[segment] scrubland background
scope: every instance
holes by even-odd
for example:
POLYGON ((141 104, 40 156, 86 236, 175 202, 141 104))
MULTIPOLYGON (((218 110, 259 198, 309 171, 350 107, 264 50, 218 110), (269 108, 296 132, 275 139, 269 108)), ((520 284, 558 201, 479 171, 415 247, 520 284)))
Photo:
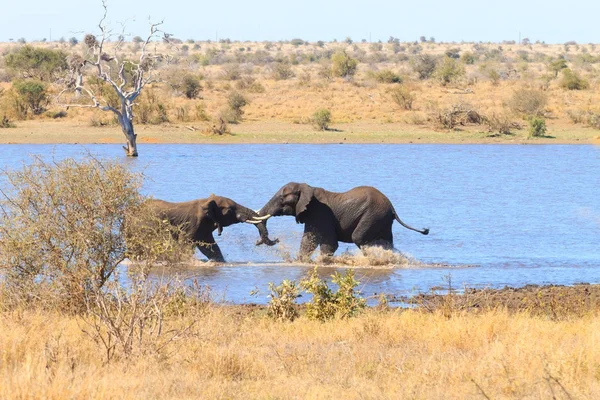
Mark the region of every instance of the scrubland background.
MULTIPOLYGON (((268 140, 287 136, 292 140, 317 141, 330 135, 337 139, 345 136, 357 141, 391 140, 404 136, 406 140, 451 141, 509 141, 530 136, 552 142, 588 142, 596 137, 600 128, 599 87, 600 49, 594 44, 552 44, 523 42, 485 43, 439 43, 423 38, 421 42, 403 43, 391 37, 386 43, 321 42, 309 43, 299 39, 277 42, 237 42, 226 39, 215 42, 189 40, 172 43, 150 43, 149 50, 161 56, 155 71, 157 82, 144 89, 135 109, 135 123, 160 141, 203 140, 203 135, 224 133, 214 129, 222 118, 230 125, 224 132, 245 134, 246 139, 268 140), (320 135, 313 132, 329 130, 320 135)), ((0 117, 5 125, 35 133, 41 121, 53 121, 45 126, 46 134, 69 137, 72 128, 115 126, 116 122, 112 114, 93 109, 65 107, 66 100, 55 96, 68 86, 69 60, 75 55, 86 55, 88 47, 76 38, 57 42, 0 43, 0 117), (35 66, 31 59, 44 60, 35 66)), ((141 54, 141 37, 124 41, 117 51, 120 58, 134 60, 141 54)), ((95 78, 90 67, 84 82, 101 98, 114 102, 114 93, 95 78)), ((108 55, 115 51, 108 42, 106 49, 108 55)), ((108 142, 118 136, 103 135, 108 142)))

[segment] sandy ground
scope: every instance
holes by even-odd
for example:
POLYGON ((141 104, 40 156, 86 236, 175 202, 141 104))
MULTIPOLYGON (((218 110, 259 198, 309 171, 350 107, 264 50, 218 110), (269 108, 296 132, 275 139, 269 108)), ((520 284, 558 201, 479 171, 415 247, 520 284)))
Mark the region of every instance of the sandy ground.
MULTIPOLYGON (((205 144, 250 143, 430 143, 469 144, 473 143, 494 144, 600 144, 600 131, 573 125, 554 125, 546 138, 528 139, 526 130, 517 131, 514 135, 490 136, 489 133, 474 129, 458 131, 435 131, 428 127, 394 123, 380 123, 368 121, 334 125, 330 131, 315 131, 311 126, 277 121, 247 122, 232 126, 232 134, 220 136, 210 135, 203 132, 205 126, 194 124, 137 125, 138 143, 201 143, 205 144)), ((0 129, 0 144, 51 144, 66 143, 91 144, 124 143, 124 136, 118 126, 92 127, 87 123, 74 121, 33 121, 19 122, 16 128, 0 129)))

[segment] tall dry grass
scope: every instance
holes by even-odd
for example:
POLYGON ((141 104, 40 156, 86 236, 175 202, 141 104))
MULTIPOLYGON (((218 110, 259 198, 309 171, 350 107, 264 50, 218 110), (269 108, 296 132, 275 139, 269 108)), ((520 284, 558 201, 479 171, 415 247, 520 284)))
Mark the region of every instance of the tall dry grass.
MULTIPOLYGON (((600 394, 600 316, 594 315, 558 321, 501 311, 491 311, 480 314, 455 313, 449 318, 441 313, 396 310, 388 311, 371 310, 359 317, 322 323, 302 317, 291 323, 278 323, 267 318, 262 312, 246 307, 210 306, 199 319, 193 333, 162 352, 144 356, 117 359, 106 364, 97 347, 81 330, 82 322, 76 317, 53 313, 17 310, 0 314, 0 397, 13 399, 26 398, 62 399, 67 398, 443 398, 555 398, 560 399, 597 398, 600 394)), ((190 324, 192 317, 184 316, 172 321, 173 327, 190 324)))

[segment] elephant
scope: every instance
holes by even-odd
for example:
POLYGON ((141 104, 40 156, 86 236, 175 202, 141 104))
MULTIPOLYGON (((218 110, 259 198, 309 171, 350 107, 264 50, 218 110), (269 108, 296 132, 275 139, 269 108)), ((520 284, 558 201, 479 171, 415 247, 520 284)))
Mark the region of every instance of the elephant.
POLYGON ((259 231, 260 239, 255 245, 265 244, 271 246, 279 242, 278 238, 272 241, 268 236, 268 231, 266 227, 266 221, 268 217, 260 217, 255 211, 245 207, 226 197, 213 195, 207 198, 193 200, 185 202, 169 202, 157 199, 148 199, 148 204, 153 213, 162 219, 168 220, 171 225, 177 226, 187 235, 192 242, 210 261, 225 262, 223 255, 213 236, 213 231, 217 230, 220 237, 224 227, 243 222, 254 224, 259 231))
POLYGON ((298 258, 307 261, 318 245, 323 256, 332 256, 338 247, 338 242, 353 243, 362 249, 371 246, 377 246, 393 250, 392 226, 394 219, 406 228, 427 235, 430 229, 416 229, 404 223, 398 216, 389 199, 375 187, 361 186, 342 193, 331 192, 319 187, 312 187, 305 183, 290 182, 282 187, 258 212, 261 217, 282 216, 295 216, 296 222, 305 225, 298 258))

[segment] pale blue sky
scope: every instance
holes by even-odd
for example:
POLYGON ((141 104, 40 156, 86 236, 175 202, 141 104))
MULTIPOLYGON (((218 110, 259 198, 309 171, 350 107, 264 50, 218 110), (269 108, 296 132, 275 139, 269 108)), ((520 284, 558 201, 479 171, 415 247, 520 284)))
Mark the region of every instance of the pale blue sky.
MULTIPOLYGON (((437 41, 487 41, 518 40, 519 36, 551 43, 563 43, 572 39, 580 43, 600 42, 600 0, 505 0, 501 1, 461 0, 364 1, 352 0, 298 0, 294 1, 270 0, 249 1, 231 0, 224 1, 154 0, 108 0, 110 21, 116 24, 127 20, 127 31, 134 35, 145 36, 149 15, 153 21, 164 19, 165 30, 184 40, 191 38, 198 40, 221 38, 236 40, 281 40, 300 38, 309 41, 343 39, 349 36, 355 41, 366 39, 386 41, 390 35, 403 41, 416 40, 421 36, 435 37, 437 41)), ((1 0, 7 4, 0 7, 0 42, 23 37, 29 41, 49 37, 55 40, 61 37, 82 36, 81 32, 95 30, 102 11, 101 0, 1 0)))

